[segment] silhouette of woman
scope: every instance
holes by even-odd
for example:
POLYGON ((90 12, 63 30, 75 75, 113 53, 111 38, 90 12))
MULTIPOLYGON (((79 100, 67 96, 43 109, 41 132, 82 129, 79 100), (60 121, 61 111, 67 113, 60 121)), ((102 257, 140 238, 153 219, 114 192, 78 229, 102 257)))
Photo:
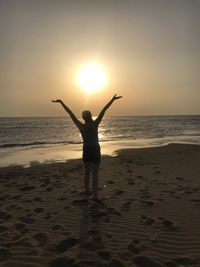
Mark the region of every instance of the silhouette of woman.
POLYGON ((85 193, 87 197, 89 194, 89 188, 90 174, 92 171, 92 179, 93 195, 94 199, 98 200, 98 170, 99 170, 101 154, 98 136, 98 127, 106 111, 112 104, 116 100, 123 97, 121 96, 114 95, 112 98, 105 106, 101 111, 98 116, 94 121, 93 121, 91 112, 86 110, 82 112, 82 117, 85 123, 80 122, 70 109, 66 106, 62 100, 52 100, 52 102, 56 102, 61 104, 66 111, 70 116, 72 120, 78 128, 81 134, 83 141, 83 153, 84 171, 85 169, 84 178, 85 193))

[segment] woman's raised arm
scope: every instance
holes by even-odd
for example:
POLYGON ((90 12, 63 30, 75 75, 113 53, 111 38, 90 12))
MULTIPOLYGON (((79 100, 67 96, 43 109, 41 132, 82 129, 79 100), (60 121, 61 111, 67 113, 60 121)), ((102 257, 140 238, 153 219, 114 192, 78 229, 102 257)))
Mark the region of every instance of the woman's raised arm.
POLYGON ((76 117, 72 111, 66 106, 62 100, 58 99, 56 100, 52 100, 52 102, 56 103, 60 103, 68 114, 69 114, 72 120, 79 129, 82 124, 76 117))
POLYGON ((98 116, 96 120, 95 121, 99 124, 101 121, 106 111, 112 104, 115 100, 122 98, 122 96, 118 96, 115 94, 112 98, 105 106, 101 111, 98 116))

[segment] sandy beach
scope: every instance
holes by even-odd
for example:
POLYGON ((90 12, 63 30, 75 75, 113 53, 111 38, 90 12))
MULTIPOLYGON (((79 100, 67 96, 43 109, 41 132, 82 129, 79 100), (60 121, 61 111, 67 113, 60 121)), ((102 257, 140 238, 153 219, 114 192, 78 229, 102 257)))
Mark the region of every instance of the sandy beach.
POLYGON ((0 267, 78 267, 82 266, 113 267, 162 267, 200 266, 200 145, 172 144, 166 146, 150 148, 119 150, 116 157, 104 156, 101 163, 99 188, 101 203, 97 203, 90 199, 87 201, 83 196, 83 171, 81 159, 71 160, 65 163, 35 164, 28 168, 18 166, 0 168, 0 267))

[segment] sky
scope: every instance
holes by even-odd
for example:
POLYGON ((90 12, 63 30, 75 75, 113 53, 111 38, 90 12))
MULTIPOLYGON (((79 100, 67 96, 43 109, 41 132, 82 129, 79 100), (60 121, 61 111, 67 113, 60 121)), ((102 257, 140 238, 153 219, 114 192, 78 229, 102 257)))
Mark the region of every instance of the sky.
POLYGON ((183 115, 200 114, 200 52, 200 0, 68 0, 0 0, 0 95, 0 116, 65 116, 65 111, 57 104, 51 103, 51 99, 61 99, 79 117, 83 109, 90 109, 95 116, 115 93, 124 96, 107 112, 107 116, 162 115, 183 115), (76 79, 77 72, 80 67, 95 61, 103 67, 108 77, 108 84, 100 91, 88 96, 77 84, 76 79))

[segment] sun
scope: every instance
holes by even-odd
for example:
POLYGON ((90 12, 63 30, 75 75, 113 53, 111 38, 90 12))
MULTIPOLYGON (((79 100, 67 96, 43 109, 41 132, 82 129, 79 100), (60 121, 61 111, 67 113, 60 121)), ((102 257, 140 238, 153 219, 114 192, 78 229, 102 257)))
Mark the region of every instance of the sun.
POLYGON ((91 63, 82 67, 79 71, 77 77, 77 81, 80 87, 88 94, 95 93, 99 91, 105 87, 108 81, 106 73, 100 65, 96 63, 91 63))

